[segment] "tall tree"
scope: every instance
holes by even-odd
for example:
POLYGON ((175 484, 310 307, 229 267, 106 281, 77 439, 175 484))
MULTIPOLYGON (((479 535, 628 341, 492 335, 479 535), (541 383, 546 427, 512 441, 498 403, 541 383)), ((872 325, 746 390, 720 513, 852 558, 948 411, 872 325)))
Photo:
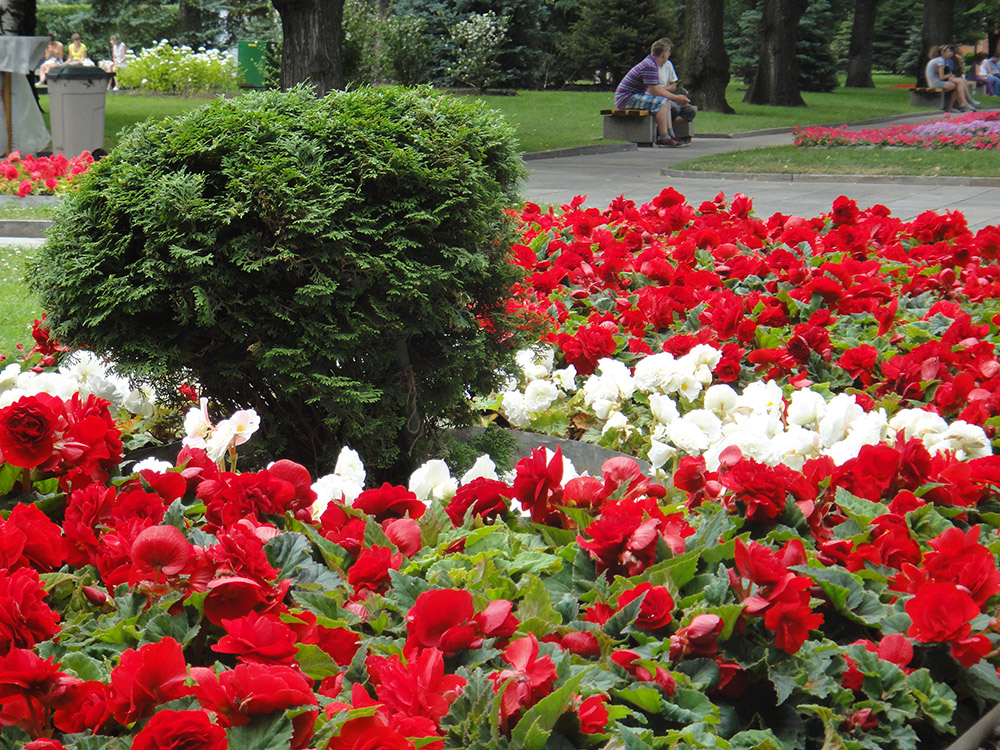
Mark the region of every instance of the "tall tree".
POLYGON ((848 54, 847 75, 845 83, 846 87, 871 88, 875 87, 872 76, 873 48, 877 10, 879 0, 856 0, 853 19, 851 39, 848 54))
POLYGON ((724 0, 704 0, 688 4, 685 19, 685 38, 683 60, 684 83, 694 104, 703 110, 729 114, 735 112, 726 99, 726 89, 730 79, 730 59, 725 48, 723 28, 724 14, 724 0))
POLYGON ((0 33, 6 35, 35 36, 37 1, 36 0, 0 0, 0 33))
POLYGON ((273 5, 281 17, 283 34, 281 70, 281 89, 287 89, 299 83, 308 82, 321 97, 331 90, 343 88, 345 81, 341 54, 342 38, 342 24, 344 0, 273 0, 273 5))
POLYGON ((762 9, 760 53, 754 80, 743 99, 747 103, 783 106, 806 106, 800 92, 798 77, 798 66, 795 51, 799 21, 807 6, 807 0, 765 0, 762 9))
POLYGON ((949 44, 953 42, 954 26, 954 0, 924 0, 923 7, 923 22, 921 40, 920 64, 918 68, 917 85, 922 87, 927 85, 925 71, 929 50, 936 45, 949 44))

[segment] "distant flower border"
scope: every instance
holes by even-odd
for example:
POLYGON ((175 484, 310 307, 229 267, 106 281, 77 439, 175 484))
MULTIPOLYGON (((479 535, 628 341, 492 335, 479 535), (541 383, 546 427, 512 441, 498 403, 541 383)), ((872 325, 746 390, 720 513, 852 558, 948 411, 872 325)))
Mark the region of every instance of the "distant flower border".
POLYGON ((881 147, 978 150, 1000 149, 1000 111, 968 113, 954 116, 947 115, 929 122, 899 124, 888 127, 860 130, 850 130, 845 126, 830 127, 824 126, 810 126, 793 130, 795 146, 814 147, 881 147))

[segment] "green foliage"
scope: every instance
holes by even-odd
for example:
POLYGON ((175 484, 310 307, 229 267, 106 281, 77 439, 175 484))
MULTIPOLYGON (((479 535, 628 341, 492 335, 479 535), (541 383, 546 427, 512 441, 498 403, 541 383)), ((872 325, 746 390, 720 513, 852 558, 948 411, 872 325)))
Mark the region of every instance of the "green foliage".
POLYGON ((127 65, 117 73, 119 86, 159 93, 183 93, 236 91, 236 60, 214 49, 193 51, 190 47, 171 45, 164 39, 153 47, 141 50, 137 57, 129 57, 127 65))
POLYGON ((830 0, 816 0, 809 4, 800 21, 796 53, 799 69, 799 85, 801 90, 826 92, 833 91, 839 84, 837 73, 837 63, 830 42, 830 32, 836 23, 830 0))
POLYGON ((380 56, 380 69, 384 75, 400 85, 414 85, 428 81, 431 43, 427 35, 427 25, 425 20, 416 16, 406 16, 390 15, 381 22, 382 46, 380 56))
POLYGON ((341 51, 345 80, 354 85, 372 84, 378 80, 378 51, 380 44, 381 23, 371 3, 364 0, 345 0, 343 10, 343 39, 341 51))
POLYGON ((508 19, 508 41, 498 57, 499 75, 495 85, 511 87, 535 87, 544 79, 546 50, 550 49, 558 29, 548 24, 552 0, 496 0, 489 2, 482 0, 396 0, 393 7, 397 16, 420 18, 425 25, 428 44, 429 80, 447 86, 455 82, 447 70, 456 63, 456 50, 450 39, 449 30, 471 16, 491 11, 508 19))
POLYGON ((75 32, 80 33, 92 59, 110 58, 110 34, 117 33, 128 46, 138 45, 145 41, 173 35, 178 21, 178 6, 174 4, 144 3, 123 3, 121 8, 113 13, 102 13, 91 4, 38 4, 36 30, 39 35, 54 33, 57 39, 68 45, 71 34, 75 32))
POLYGON ((920 5, 906 0, 882 0, 877 9, 873 47, 873 69, 877 70, 916 75, 916 68, 911 66, 916 63, 920 48, 920 28, 922 24, 922 9, 920 5), (912 50, 913 64, 900 63, 901 56, 912 50), (910 43, 914 28, 916 32, 916 48, 910 43))
POLYGON ((627 1, 623 0, 580 0, 578 18, 562 45, 563 52, 578 63, 581 77, 590 78, 594 71, 600 71, 600 80, 613 87, 636 64, 649 54, 650 45, 661 36, 670 36, 680 27, 672 23, 662 9, 662 5, 654 0, 627 1))
POLYGON ((464 412, 467 394, 486 393, 497 384, 515 343, 503 306, 515 273, 506 261, 511 229, 503 209, 512 205, 523 170, 510 125, 477 103, 441 96, 429 89, 361 89, 317 100, 306 90, 249 93, 234 100, 219 99, 185 116, 140 125, 88 174, 78 193, 65 200, 31 279, 60 338, 109 355, 125 371, 169 394, 184 379, 194 379, 222 408, 256 408, 270 452, 330 471, 342 445, 352 446, 371 469, 405 469, 406 453, 421 423, 464 412))
POLYGON ((506 16, 497 16, 492 10, 482 14, 472 14, 466 19, 458 22, 449 31, 451 40, 454 47, 455 62, 447 71, 456 80, 470 85, 481 91, 499 79, 497 61, 501 49, 507 38, 508 20, 506 16))

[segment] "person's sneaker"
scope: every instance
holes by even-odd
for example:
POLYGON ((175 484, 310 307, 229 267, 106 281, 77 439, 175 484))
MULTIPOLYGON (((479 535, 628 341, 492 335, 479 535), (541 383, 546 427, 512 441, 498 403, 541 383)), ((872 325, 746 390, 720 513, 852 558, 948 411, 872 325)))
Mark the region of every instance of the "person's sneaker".
POLYGON ((674 143, 676 147, 686 147, 690 145, 690 143, 685 141, 682 139, 675 138, 674 143))
POLYGON ((973 99, 970 99, 971 103, 973 107, 979 107, 981 106, 981 102, 977 100, 973 99))
POLYGON ((666 135, 658 136, 655 145, 663 147, 676 147, 676 142, 672 136, 666 135))

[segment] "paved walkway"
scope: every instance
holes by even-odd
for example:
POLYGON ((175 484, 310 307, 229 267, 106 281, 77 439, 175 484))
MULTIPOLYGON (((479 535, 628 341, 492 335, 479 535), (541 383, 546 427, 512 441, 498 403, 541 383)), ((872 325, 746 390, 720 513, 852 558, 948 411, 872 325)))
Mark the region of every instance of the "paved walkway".
MULTIPOLYGON (((777 212, 811 217, 829 211, 835 198, 843 194, 855 200, 861 208, 883 203, 895 216, 908 221, 927 209, 937 212, 960 209, 973 229, 1000 223, 1000 178, 991 185, 965 178, 880 178, 872 183, 814 176, 791 176, 729 177, 712 174, 704 177, 672 176, 667 173, 678 163, 696 157, 744 149, 791 144, 790 132, 731 138, 695 137, 690 147, 681 149, 645 148, 614 152, 532 158, 526 162, 530 175, 523 193, 526 199, 538 203, 562 204, 581 194, 587 196, 586 205, 604 208, 619 195, 640 203, 648 202, 664 188, 672 186, 694 205, 713 198, 721 191, 729 198, 740 192, 753 199, 755 213, 760 217, 768 217, 777 212)), ((937 115, 925 112, 909 116, 907 120, 932 119, 937 115)))

